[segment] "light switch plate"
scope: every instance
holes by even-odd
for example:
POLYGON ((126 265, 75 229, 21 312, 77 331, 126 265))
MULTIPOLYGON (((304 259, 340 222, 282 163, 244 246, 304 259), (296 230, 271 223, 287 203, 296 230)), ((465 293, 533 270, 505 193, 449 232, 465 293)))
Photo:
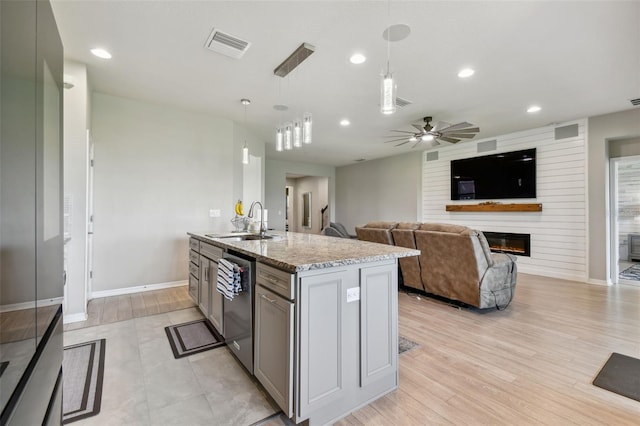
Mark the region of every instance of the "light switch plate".
POLYGON ((210 209, 209 212, 209 216, 212 217, 220 217, 221 215, 221 210, 219 209, 210 209))
POLYGON ((348 288, 347 291, 347 303, 348 303, 360 300, 360 287, 354 287, 352 288, 348 288))

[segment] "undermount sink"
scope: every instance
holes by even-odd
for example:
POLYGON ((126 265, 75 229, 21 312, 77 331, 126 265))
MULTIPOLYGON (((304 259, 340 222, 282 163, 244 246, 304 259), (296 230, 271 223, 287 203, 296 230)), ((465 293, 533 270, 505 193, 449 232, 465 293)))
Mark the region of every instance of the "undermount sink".
POLYGON ((272 239, 275 237, 271 235, 266 235, 262 236, 255 234, 247 234, 245 235, 238 235, 220 236, 216 237, 219 238, 230 241, 236 241, 257 240, 261 240, 272 239))

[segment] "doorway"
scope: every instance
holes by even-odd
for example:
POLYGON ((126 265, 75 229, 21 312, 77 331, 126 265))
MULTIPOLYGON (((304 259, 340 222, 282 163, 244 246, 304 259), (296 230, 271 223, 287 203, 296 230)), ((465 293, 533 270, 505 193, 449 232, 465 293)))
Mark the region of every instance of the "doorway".
POLYGON ((640 156, 631 156, 627 157, 610 158, 610 167, 611 225, 611 260, 612 282, 640 286, 640 156))
POLYGON ((329 178, 325 176, 312 176, 287 173, 285 187, 285 230, 292 232, 320 234, 324 226, 328 225, 329 182, 329 178))

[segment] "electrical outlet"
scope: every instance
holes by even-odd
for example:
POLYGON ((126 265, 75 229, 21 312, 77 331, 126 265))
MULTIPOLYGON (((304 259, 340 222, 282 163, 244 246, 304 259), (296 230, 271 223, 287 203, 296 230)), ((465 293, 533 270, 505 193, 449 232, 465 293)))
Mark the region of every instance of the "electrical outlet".
POLYGON ((220 217, 221 215, 221 210, 219 209, 210 209, 209 212, 209 216, 212 217, 220 217))
POLYGON ((360 287, 354 287, 352 288, 348 288, 347 291, 347 303, 348 303, 360 300, 360 287))

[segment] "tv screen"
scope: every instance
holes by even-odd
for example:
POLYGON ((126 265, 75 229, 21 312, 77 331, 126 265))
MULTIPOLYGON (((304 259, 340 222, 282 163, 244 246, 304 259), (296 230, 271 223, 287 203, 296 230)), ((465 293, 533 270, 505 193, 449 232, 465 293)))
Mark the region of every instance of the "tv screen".
POLYGON ((476 199, 480 200, 520 198, 536 198, 536 148, 451 161, 451 200, 469 200, 476 199))

